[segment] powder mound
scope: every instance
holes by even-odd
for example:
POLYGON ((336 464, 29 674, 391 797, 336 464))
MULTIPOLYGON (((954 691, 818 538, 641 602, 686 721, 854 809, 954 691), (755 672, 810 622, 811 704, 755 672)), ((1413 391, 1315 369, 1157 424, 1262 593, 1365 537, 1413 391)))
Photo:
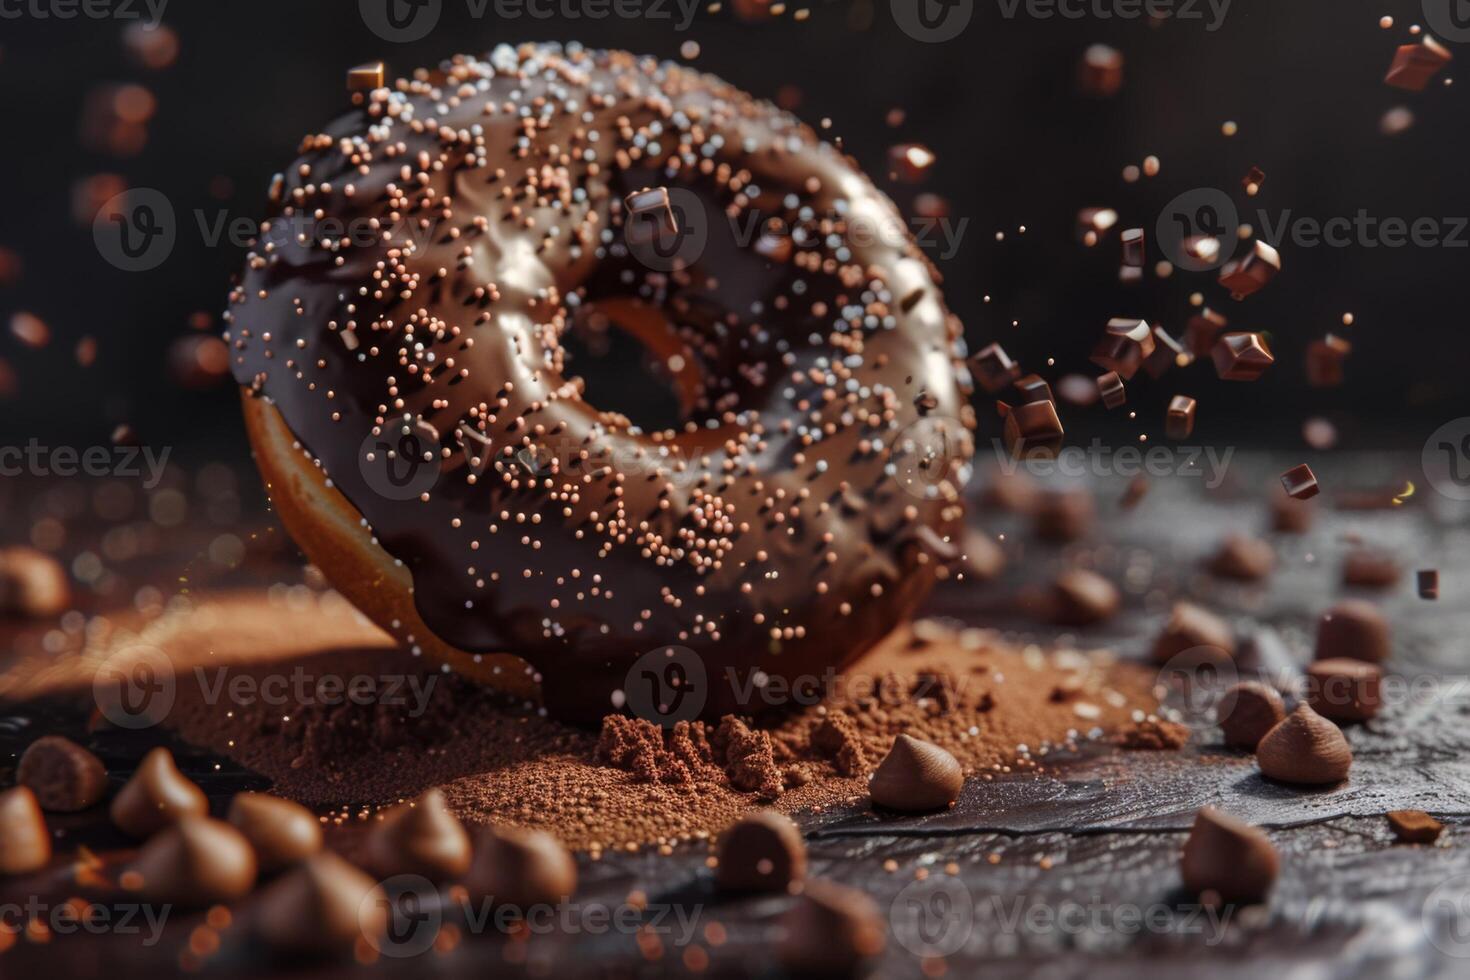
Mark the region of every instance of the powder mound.
POLYGON ((840 710, 834 710, 812 731, 811 746, 831 758, 839 774, 849 777, 861 775, 867 770, 867 763, 857 725, 850 716, 840 710))
POLYGON ((1126 749, 1145 750, 1176 750, 1187 744, 1191 731, 1187 725, 1152 717, 1140 721, 1131 723, 1123 728, 1116 737, 1117 744, 1126 749))
POLYGON ((604 719, 595 754, 596 761, 605 765, 631 772, 638 782, 668 784, 688 789, 698 782, 724 782, 725 776, 715 762, 703 722, 678 722, 669 733, 649 721, 611 714, 604 719))
POLYGON ((715 744, 724 748, 726 771, 732 784, 738 789, 755 792, 763 799, 774 799, 784 791, 781 772, 776 764, 770 737, 766 732, 752 730, 738 718, 728 715, 722 719, 716 734, 715 744))

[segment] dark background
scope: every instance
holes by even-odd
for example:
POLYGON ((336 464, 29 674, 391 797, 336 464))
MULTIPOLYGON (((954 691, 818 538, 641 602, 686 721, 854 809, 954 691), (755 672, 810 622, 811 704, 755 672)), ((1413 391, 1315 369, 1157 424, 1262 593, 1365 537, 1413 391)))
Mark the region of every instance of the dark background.
MULTIPOLYGON (((1074 216, 1083 205, 1108 205, 1150 233, 1150 264, 1162 257, 1152 239, 1158 212, 1174 195, 1199 185, 1225 188, 1252 216, 1256 207, 1325 219, 1365 209, 1377 218, 1470 215, 1464 156, 1470 137, 1463 84, 1404 93, 1381 82, 1393 53, 1423 16, 1417 2, 1346 4, 1332 0, 1234 0, 1221 30, 1208 32, 1203 21, 1003 18, 997 0, 978 0, 970 26, 953 42, 921 44, 896 28, 888 4, 813 3, 804 23, 786 15, 755 23, 704 10, 684 34, 668 20, 475 20, 463 0, 445 0, 440 26, 423 42, 387 43, 366 28, 354 0, 170 0, 163 21, 178 33, 182 51, 173 67, 148 71, 128 57, 118 20, 0 20, 0 84, 6 116, 0 243, 24 262, 18 282, 0 286, 0 320, 30 310, 52 327, 50 346, 32 350, 0 334, 0 356, 14 368, 18 393, 0 402, 0 439, 104 444, 116 423, 129 422, 148 443, 233 455, 245 446, 232 383, 185 390, 170 369, 168 351, 202 310, 214 332, 242 251, 201 242, 192 211, 258 219, 271 175, 291 162, 299 139, 345 109, 344 70, 383 57, 392 74, 500 42, 559 38, 678 59, 685 40, 701 45, 693 64, 768 99, 798 93, 797 115, 830 131, 907 208, 918 190, 949 200, 952 222, 969 219, 958 254, 942 263, 949 303, 964 320, 972 350, 997 339, 1028 368, 1051 378, 1088 367, 1085 356, 1108 317, 1133 314, 1181 332, 1193 290, 1243 328, 1269 331, 1278 363, 1258 384, 1222 384, 1205 364, 1129 390, 1138 421, 1097 408, 1063 413, 1072 438, 1157 432, 1170 394, 1200 398, 1199 440, 1235 444, 1299 445, 1301 420, 1320 413, 1338 421, 1343 447, 1419 447, 1432 429, 1466 410, 1464 371, 1470 357, 1463 285, 1470 266, 1469 248, 1283 248, 1285 271, 1267 290, 1236 304, 1206 275, 1184 274, 1127 288, 1117 282, 1117 232, 1091 251, 1077 244, 1074 216), (72 216, 76 184, 100 172, 167 194, 181 220, 179 243, 163 267, 125 274, 100 258, 89 223, 72 216), (159 103, 141 153, 124 157, 84 147, 79 122, 89 91, 117 81, 145 84, 159 103), (1347 386, 1327 391, 1304 386, 1304 345, 1330 329, 1354 343, 1347 386), (1114 99, 1089 99, 1076 90, 1076 62, 1094 42, 1111 44, 1126 56, 1125 85, 1114 99), (939 163, 917 189, 883 181, 887 147, 907 140, 932 146, 939 163), (1380 116, 1397 104, 1412 108, 1417 123, 1397 137, 1379 133, 1380 116), (1120 173, 1152 152, 1162 158, 1162 173, 1129 186, 1120 173), (1239 182, 1253 164, 1268 174, 1261 196, 1247 202, 1239 182), (98 340, 97 363, 81 369, 72 351, 84 334, 98 340), (884 120, 894 106, 907 112, 897 128, 884 120), (1238 122, 1238 136, 1221 136, 1225 120, 1238 122)), ((985 401, 979 415, 994 436, 994 415, 985 401)))

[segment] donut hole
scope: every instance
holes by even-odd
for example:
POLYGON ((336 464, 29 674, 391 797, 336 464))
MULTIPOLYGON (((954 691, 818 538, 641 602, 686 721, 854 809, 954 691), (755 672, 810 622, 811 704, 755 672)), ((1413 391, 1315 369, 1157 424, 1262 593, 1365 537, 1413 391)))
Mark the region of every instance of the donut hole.
POLYGON ((599 410, 620 413, 647 433, 675 429, 692 417, 700 383, 698 361, 678 340, 671 326, 657 310, 624 301, 585 305, 561 339, 566 375, 582 379, 584 399, 599 410))

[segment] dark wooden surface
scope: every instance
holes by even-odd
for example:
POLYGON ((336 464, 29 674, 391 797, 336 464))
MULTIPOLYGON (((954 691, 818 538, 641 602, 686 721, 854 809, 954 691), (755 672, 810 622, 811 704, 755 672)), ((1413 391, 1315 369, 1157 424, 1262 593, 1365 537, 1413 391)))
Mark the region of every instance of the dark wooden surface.
MULTIPOLYGON (((1034 543, 1020 518, 977 510, 973 520, 1004 536, 1013 561, 1003 580, 983 588, 945 587, 931 602, 932 615, 999 627, 1017 641, 1111 648, 1127 658, 1141 656, 1172 600, 1189 597, 1223 613, 1278 680, 1309 658, 1314 616, 1336 597, 1364 592, 1340 586, 1341 555, 1359 541, 1395 552, 1406 568, 1399 586, 1376 593, 1395 625, 1393 674, 1415 682, 1416 697, 1399 700, 1372 723, 1348 731, 1356 758, 1350 782, 1333 790, 1304 791, 1263 781, 1249 757, 1224 749, 1207 716, 1192 715, 1195 736, 1183 752, 1093 751, 1043 775, 969 783, 958 806, 942 815, 896 819, 856 808, 806 819, 812 873, 857 886, 873 897, 889 927, 889 943, 873 974, 1007 977, 1220 976, 1403 977, 1468 975, 1470 960, 1470 690, 1460 678, 1470 669, 1470 537, 1466 511, 1422 484, 1403 506, 1369 511, 1334 509, 1330 499, 1339 489, 1399 487, 1416 476, 1414 457, 1337 457, 1315 466, 1326 488, 1316 527, 1305 536, 1273 536, 1281 562, 1274 576, 1259 584, 1224 583, 1199 567, 1227 531, 1268 532, 1263 488, 1292 459, 1238 455, 1218 489, 1190 476, 1159 478, 1138 509, 1120 511, 1123 478, 1091 478, 1099 499, 1099 529, 1088 541, 1063 547, 1034 543), (1214 804, 1267 828, 1282 857, 1282 875, 1267 906, 1208 917, 1179 888, 1177 856, 1196 808, 1214 804), (1095 630, 1067 633, 1026 620, 1015 597, 1065 564, 1089 564, 1124 585, 1125 609, 1117 619, 1095 630), (1397 808, 1427 809, 1448 825, 1434 847, 1393 844, 1382 813, 1397 808), (1441 571, 1441 599, 1430 603, 1415 596, 1411 573, 1422 567, 1441 571)), ((368 972, 396 976, 654 976, 698 967, 706 976, 780 976, 773 951, 785 898, 729 900, 712 892, 701 846, 667 855, 611 853, 582 862, 577 907, 616 906, 634 889, 648 896, 642 923, 661 940, 654 959, 629 931, 560 930, 523 939, 470 935, 452 951, 409 958, 382 957, 368 972), (678 908, 685 919, 654 917, 663 908, 678 908)), ((0 956, 0 977, 53 974, 135 976, 169 974, 198 919, 173 916, 157 945, 123 935, 56 937, 44 944, 21 939, 0 956)), ((0 709, 0 764, 11 765, 22 746, 44 731, 63 731, 81 738, 103 756, 117 785, 146 746, 164 737, 89 728, 87 706, 51 701, 0 709)), ((248 913, 243 913, 204 972, 235 975, 345 976, 358 970, 349 964, 273 962, 248 941, 248 913)), ((219 805, 240 788, 261 788, 263 779, 177 744, 182 763, 219 805)), ((175 533, 132 572, 154 575, 228 527, 249 525, 252 504, 207 529, 175 533)), ((121 844, 94 813, 54 821, 63 849, 82 842, 103 851, 121 844)), ((267 579, 289 563, 287 548, 226 577, 267 579)), ((82 892, 59 875, 28 890, 51 901, 82 892)), ((13 882, 0 886, 0 903, 25 900, 13 882)))

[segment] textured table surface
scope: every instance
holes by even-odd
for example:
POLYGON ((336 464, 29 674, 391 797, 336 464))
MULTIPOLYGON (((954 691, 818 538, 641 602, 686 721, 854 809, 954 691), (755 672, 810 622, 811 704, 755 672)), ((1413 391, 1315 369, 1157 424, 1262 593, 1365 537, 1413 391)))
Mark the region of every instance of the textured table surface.
MULTIPOLYGON (((957 807, 941 815, 896 819, 855 807, 806 819, 812 873, 864 888, 877 902, 891 931, 876 975, 1037 976, 1309 975, 1315 977, 1463 976, 1470 957, 1470 684, 1470 523, 1465 510, 1422 486, 1401 506, 1367 510, 1333 508, 1335 491, 1400 487, 1417 476, 1413 457, 1335 457, 1314 466, 1326 489, 1313 531, 1295 536, 1269 535, 1263 487, 1295 459, 1237 454, 1218 487, 1191 475, 1159 478, 1136 509, 1117 507, 1126 479, 1087 477, 1099 500, 1098 530, 1086 541, 1062 547, 1033 542, 1019 517, 976 509, 972 520, 1003 538, 1012 561, 1001 580, 983 587, 945 586, 930 603, 929 615, 998 628, 1015 641, 1111 648, 1123 657, 1141 657, 1173 599, 1189 597, 1223 614, 1256 653, 1243 668, 1262 663, 1280 680, 1309 658, 1315 615, 1337 597, 1362 592, 1340 585, 1341 555, 1360 542, 1393 552, 1407 570, 1398 586, 1375 593, 1395 624, 1392 670, 1408 691, 1371 723, 1348 730, 1356 759, 1349 783, 1327 791, 1303 791, 1263 781, 1250 757, 1225 749, 1207 717, 1195 716, 1192 743, 1181 752, 1094 751, 1041 775, 969 783, 957 807), (1214 804, 1266 827, 1282 856, 1282 873, 1268 906, 1206 914, 1179 888, 1178 853, 1196 809, 1214 804), (1016 597, 1069 563, 1094 567, 1122 585, 1126 607, 1116 619, 1094 630, 1065 632, 1027 620, 1016 597), (1262 584, 1226 583, 1205 573, 1200 563, 1231 530, 1267 534, 1278 548, 1278 569, 1262 584), (1401 807, 1428 810, 1447 824, 1437 846, 1395 845, 1382 814, 1401 807), (1421 601, 1412 585, 1417 567, 1441 571, 1441 599, 1421 601)), ((378 960, 370 972, 389 975, 643 976, 690 970, 718 976, 780 976, 772 951, 785 898, 728 900, 712 891, 702 846, 667 855, 610 853, 582 862, 576 924, 518 939, 474 936, 445 953, 378 960), (591 909, 618 906, 633 889, 647 895, 643 934, 595 927, 591 909), (660 956, 648 956, 648 936, 657 937, 660 956)), ((147 933, 18 938, 0 956, 0 975, 156 975, 172 972, 197 920, 179 915, 151 942, 147 933)), ((145 747, 168 736, 120 732, 93 724, 84 698, 0 705, 0 767, 9 767, 24 744, 47 730, 72 734, 101 754, 116 787, 145 747)), ((194 553, 229 528, 242 540, 269 523, 246 506, 214 515, 208 533, 168 534, 131 572, 145 578, 184 563, 207 588, 211 574, 194 553)), ((351 965, 277 963, 226 929, 223 948, 204 969, 226 975, 348 975, 351 965)), ((241 788, 264 788, 265 779, 177 743, 181 765, 221 804, 241 788)), ((58 819, 63 849, 80 842, 102 851, 121 843, 95 814, 58 819)), ((290 565, 289 548, 274 546, 228 573, 230 584, 268 581, 290 565)), ((58 877, 51 890, 0 885, 0 904, 62 900, 77 890, 58 877)), ((253 501, 255 492, 242 475, 240 497, 253 501)), ((455 923, 458 909, 429 910, 455 923)), ((17 626, 12 649, 26 646, 17 626)))

